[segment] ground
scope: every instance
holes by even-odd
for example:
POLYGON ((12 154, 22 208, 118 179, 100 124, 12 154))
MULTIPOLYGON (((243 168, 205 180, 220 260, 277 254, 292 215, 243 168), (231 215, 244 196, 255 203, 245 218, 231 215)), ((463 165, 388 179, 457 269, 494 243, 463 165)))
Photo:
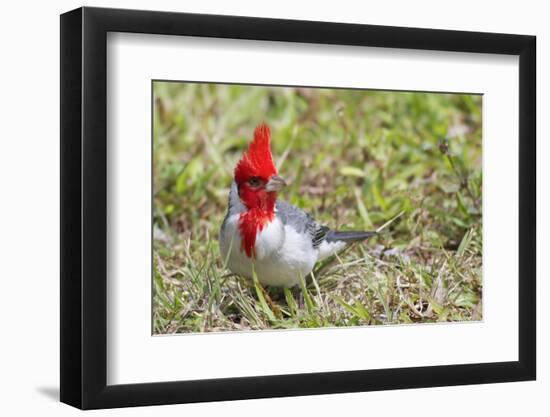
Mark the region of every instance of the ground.
POLYGON ((482 319, 482 186, 481 95, 262 87, 154 82, 154 161, 153 330, 154 334, 330 326, 343 326, 475 320, 482 319), (219 228, 224 217, 233 167, 252 137, 255 126, 262 121, 271 125, 273 156, 280 172, 291 184, 279 197, 300 207, 330 227, 345 230, 373 230, 394 219, 377 238, 361 243, 317 266, 301 286, 290 290, 263 289, 259 284, 231 274, 223 265, 217 240, 219 228))

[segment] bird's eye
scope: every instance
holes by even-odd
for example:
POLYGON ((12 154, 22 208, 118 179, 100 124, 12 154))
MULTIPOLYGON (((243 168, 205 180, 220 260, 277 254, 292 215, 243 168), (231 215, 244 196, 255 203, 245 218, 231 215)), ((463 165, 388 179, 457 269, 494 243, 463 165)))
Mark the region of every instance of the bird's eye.
POLYGON ((261 179, 257 177, 253 177, 249 179, 248 182, 251 187, 259 187, 261 184, 261 179))

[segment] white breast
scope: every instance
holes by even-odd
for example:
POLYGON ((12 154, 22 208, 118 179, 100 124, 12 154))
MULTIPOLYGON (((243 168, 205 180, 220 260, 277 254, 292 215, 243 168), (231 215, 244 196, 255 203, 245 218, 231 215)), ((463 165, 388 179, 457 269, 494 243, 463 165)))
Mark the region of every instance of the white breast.
POLYGON ((260 282, 265 285, 292 287, 299 283, 300 277, 304 277, 310 273, 318 257, 319 251, 313 248, 310 237, 305 234, 297 233, 291 226, 284 226, 280 220, 276 217, 257 234, 255 246, 256 258, 252 259, 246 256, 245 252, 241 250, 241 241, 238 226, 240 214, 236 213, 228 216, 220 237, 220 246, 223 259, 229 269, 233 272, 251 279, 253 267, 260 282))

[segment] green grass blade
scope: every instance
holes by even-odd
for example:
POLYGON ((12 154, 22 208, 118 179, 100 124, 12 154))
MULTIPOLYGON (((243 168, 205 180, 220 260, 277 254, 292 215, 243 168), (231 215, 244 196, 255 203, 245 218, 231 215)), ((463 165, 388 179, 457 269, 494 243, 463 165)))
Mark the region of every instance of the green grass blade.
POLYGON ((300 280, 299 283, 302 293, 304 297, 304 301, 306 305, 308 312, 308 313, 312 314, 313 313, 315 309, 315 305, 311 296, 305 285, 304 277, 300 276, 300 280))
POLYGON ((264 296, 264 291, 259 282, 255 271, 253 271, 253 278, 254 286, 260 305, 261 310, 267 317, 269 321, 273 322, 277 321, 275 315, 269 306, 264 296))
POLYGON ((291 291, 287 288, 285 286, 284 291, 285 298, 287 305, 288 305, 291 317, 295 317, 298 310, 298 306, 291 291))

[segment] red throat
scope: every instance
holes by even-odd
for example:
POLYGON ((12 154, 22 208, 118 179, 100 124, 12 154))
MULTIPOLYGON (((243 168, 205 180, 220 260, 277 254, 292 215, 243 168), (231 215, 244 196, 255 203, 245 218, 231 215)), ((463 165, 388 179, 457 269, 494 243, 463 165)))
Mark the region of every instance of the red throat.
POLYGON ((249 258, 256 258, 255 244, 257 235, 274 217, 274 211, 270 212, 258 209, 251 209, 241 214, 239 220, 239 228, 241 236, 241 250, 244 251, 249 258))
POLYGON ((249 184, 249 179, 254 178, 265 185, 271 177, 277 175, 277 170, 273 162, 270 146, 270 131, 268 125, 261 123, 255 130, 253 140, 235 168, 234 177, 239 189, 239 196, 247 210, 240 215, 239 226, 241 237, 241 250, 245 252, 247 256, 252 258, 256 257, 255 244, 257 235, 275 216, 276 192, 266 192, 265 186, 259 187, 254 187, 249 184))

